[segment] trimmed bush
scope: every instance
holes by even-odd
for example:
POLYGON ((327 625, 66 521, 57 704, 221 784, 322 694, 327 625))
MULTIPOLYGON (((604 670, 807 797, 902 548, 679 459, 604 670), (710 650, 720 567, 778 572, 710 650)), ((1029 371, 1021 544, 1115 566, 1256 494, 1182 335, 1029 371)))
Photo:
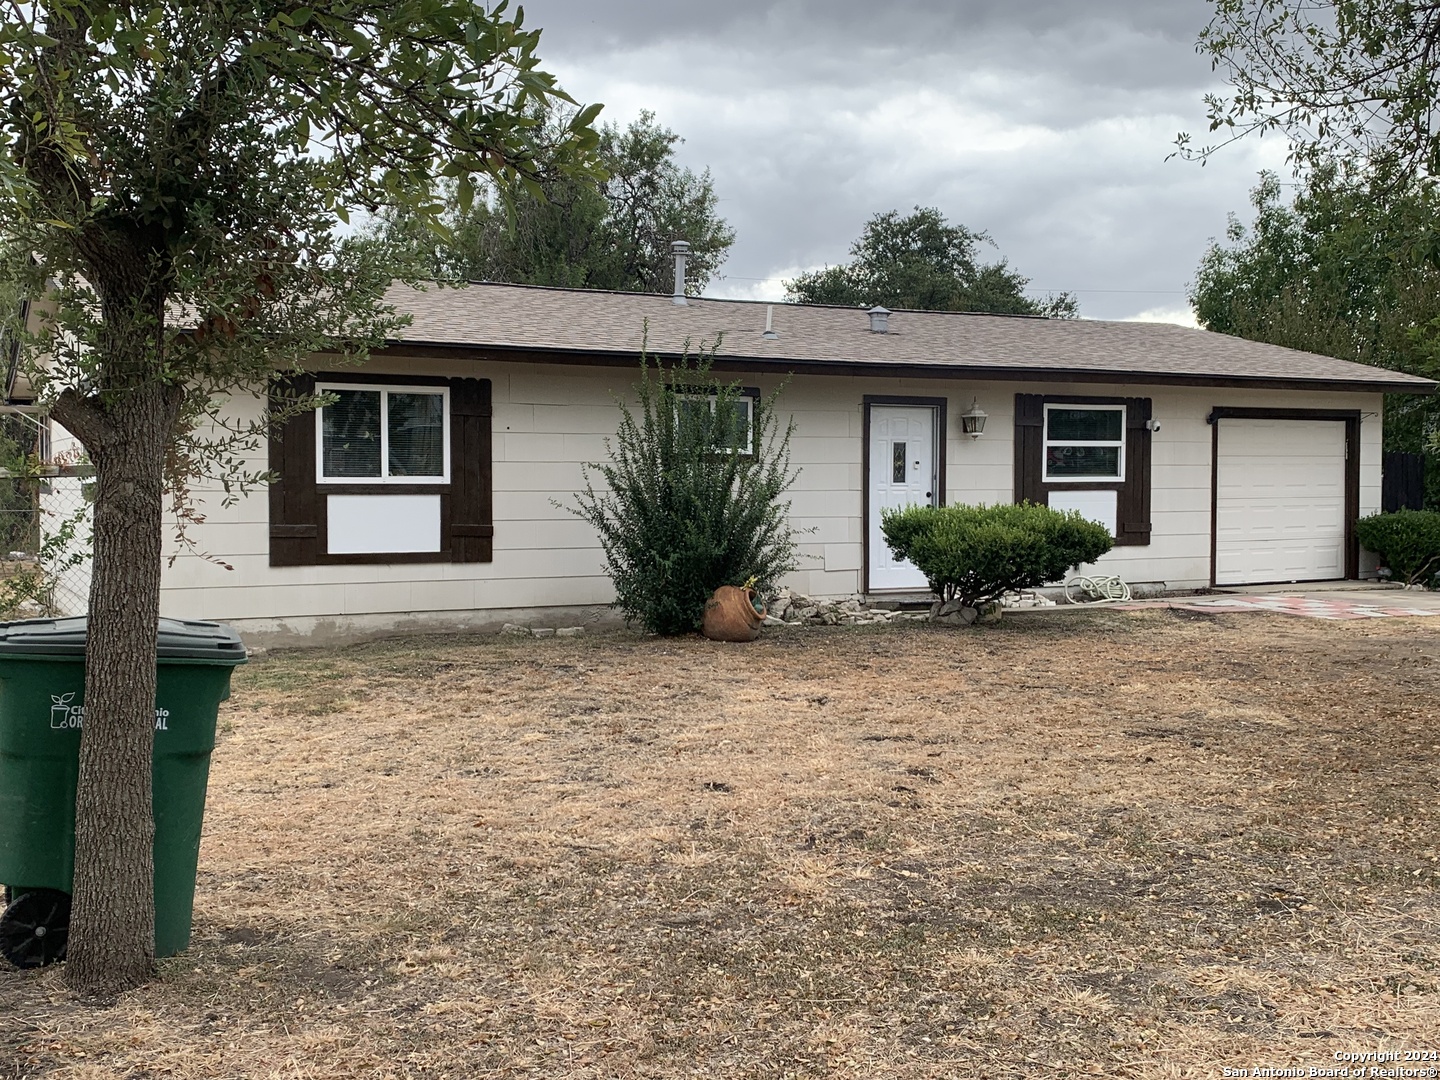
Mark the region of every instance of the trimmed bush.
POLYGON ((739 384, 723 384, 711 376, 709 356, 685 357, 670 369, 642 358, 635 409, 620 401, 620 425, 614 440, 606 440, 612 460, 585 466, 586 486, 567 509, 596 528, 616 591, 615 606, 630 620, 661 636, 687 633, 700 627, 706 602, 718 586, 750 584, 764 597, 780 577, 797 568, 797 550, 788 520, 789 502, 779 500, 796 478, 788 463, 793 423, 779 432, 774 411, 778 390, 765 399, 741 399, 739 384), (754 415, 747 425, 746 400, 754 415))
POLYGON ((1071 568, 1095 560, 1112 548, 1113 541, 1107 529, 1082 517, 1078 512, 1060 512, 1032 503, 1010 505, 925 507, 917 506, 882 512, 881 532, 897 558, 910 560, 926 577, 932 590, 945 601, 960 600, 965 606, 977 608, 999 599, 1004 593, 1061 581, 1071 568))
POLYGON ((1376 514, 1357 520, 1356 534, 1362 546, 1377 555, 1383 564, 1389 568, 1394 578, 1410 584, 1428 584, 1440 574, 1440 512, 1424 510, 1401 510, 1396 512, 1376 514))

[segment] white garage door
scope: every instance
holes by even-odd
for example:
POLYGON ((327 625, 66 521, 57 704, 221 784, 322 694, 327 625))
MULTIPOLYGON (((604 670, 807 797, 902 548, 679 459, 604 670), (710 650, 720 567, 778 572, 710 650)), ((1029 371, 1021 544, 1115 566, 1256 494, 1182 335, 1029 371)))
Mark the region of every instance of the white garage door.
POLYGON ((1345 424, 1341 421, 1221 419, 1218 431, 1215 579, 1217 585, 1343 579, 1345 564, 1345 424))

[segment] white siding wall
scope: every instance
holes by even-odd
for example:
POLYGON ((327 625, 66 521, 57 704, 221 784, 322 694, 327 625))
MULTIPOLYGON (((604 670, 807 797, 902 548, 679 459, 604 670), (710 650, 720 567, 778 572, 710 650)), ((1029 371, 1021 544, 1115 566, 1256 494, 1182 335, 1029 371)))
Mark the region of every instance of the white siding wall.
MULTIPOLYGON (((86 511, 76 526, 74 539, 62 549, 52 553, 52 563, 65 566, 58 575, 51 598, 54 614, 64 616, 87 615, 91 576, 91 560, 87 557, 93 523, 84 492, 89 480, 77 476, 53 477, 45 485, 49 492, 40 495, 41 532, 47 540, 75 519, 82 509, 86 511)), ((63 427, 51 423, 50 463, 75 464, 85 457, 83 448, 77 439, 63 427)))
MULTIPOLYGON (((224 508, 217 493, 205 496, 206 523, 195 532, 199 548, 234 568, 183 552, 163 576, 162 610, 166 615, 234 621, 254 633, 332 634, 409 625, 494 622, 500 612, 606 604, 614 597, 592 529, 552 502, 568 503, 582 483, 582 463, 605 459, 605 438, 616 430, 617 410, 611 392, 629 395, 635 369, 467 362, 406 364, 390 360, 369 370, 488 377, 493 389, 495 556, 493 563, 269 567, 266 494, 259 490, 224 508)), ((1170 588, 1203 587, 1209 583, 1211 430, 1204 420, 1212 405, 1362 409, 1361 514, 1380 508, 1380 395, 1101 385, 796 376, 781 396, 781 413, 795 419, 792 461, 802 472, 791 494, 793 523, 802 530, 803 567, 787 583, 811 595, 846 595, 859 591, 863 558, 862 396, 909 395, 948 398, 947 502, 1008 503, 1013 495, 1013 408, 1015 392, 1151 397, 1161 428, 1152 441, 1152 543, 1147 547, 1116 548, 1100 566, 1133 582, 1162 582, 1170 588), (974 398, 990 416, 985 434, 974 441, 959 431, 959 418, 974 398)), ((746 375, 739 380, 769 392, 777 377, 746 375)), ((257 414, 260 400, 235 400, 236 414, 257 414)))

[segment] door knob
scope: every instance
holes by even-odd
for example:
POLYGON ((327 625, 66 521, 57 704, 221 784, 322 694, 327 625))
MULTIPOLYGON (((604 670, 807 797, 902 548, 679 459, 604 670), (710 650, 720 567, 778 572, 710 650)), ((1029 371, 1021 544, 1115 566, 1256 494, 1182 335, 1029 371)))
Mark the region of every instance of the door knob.
POLYGON ((932 498, 933 494, 930 490, 925 493, 925 496, 927 499, 932 498))

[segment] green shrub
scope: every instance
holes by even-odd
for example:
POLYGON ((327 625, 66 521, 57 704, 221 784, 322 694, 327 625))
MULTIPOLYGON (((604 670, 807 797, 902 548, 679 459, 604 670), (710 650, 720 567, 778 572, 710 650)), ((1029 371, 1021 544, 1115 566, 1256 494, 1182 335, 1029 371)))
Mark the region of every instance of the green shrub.
POLYGON ((620 424, 614 441, 607 440, 611 461, 586 465, 586 486, 569 510, 596 527, 617 596, 615 604, 627 618, 660 635, 675 635, 698 629, 707 599, 720 585, 741 585, 752 579, 762 597, 780 577, 796 568, 796 545, 788 521, 789 503, 778 500, 797 478, 788 465, 792 424, 778 432, 774 409, 779 390, 764 399, 750 399, 754 421, 748 425, 738 384, 723 385, 710 374, 710 357, 686 357, 670 369, 642 358, 635 410, 620 401, 620 424), (601 491, 593 487, 596 475, 605 482, 601 491))
POLYGON ((1430 583, 1440 572, 1440 512, 1425 510, 1401 510, 1396 512, 1371 515, 1357 521, 1356 534, 1362 546, 1377 555, 1395 578, 1410 584, 1430 583))
POLYGON ((1011 505, 926 507, 916 506, 882 513, 881 532, 897 558, 908 559, 926 576, 932 590, 944 600, 958 599, 970 608, 998 600, 1002 594, 1060 581, 1073 566, 1094 561, 1110 549, 1113 542, 1108 530, 1074 512, 1061 512, 1029 503, 1011 505))

